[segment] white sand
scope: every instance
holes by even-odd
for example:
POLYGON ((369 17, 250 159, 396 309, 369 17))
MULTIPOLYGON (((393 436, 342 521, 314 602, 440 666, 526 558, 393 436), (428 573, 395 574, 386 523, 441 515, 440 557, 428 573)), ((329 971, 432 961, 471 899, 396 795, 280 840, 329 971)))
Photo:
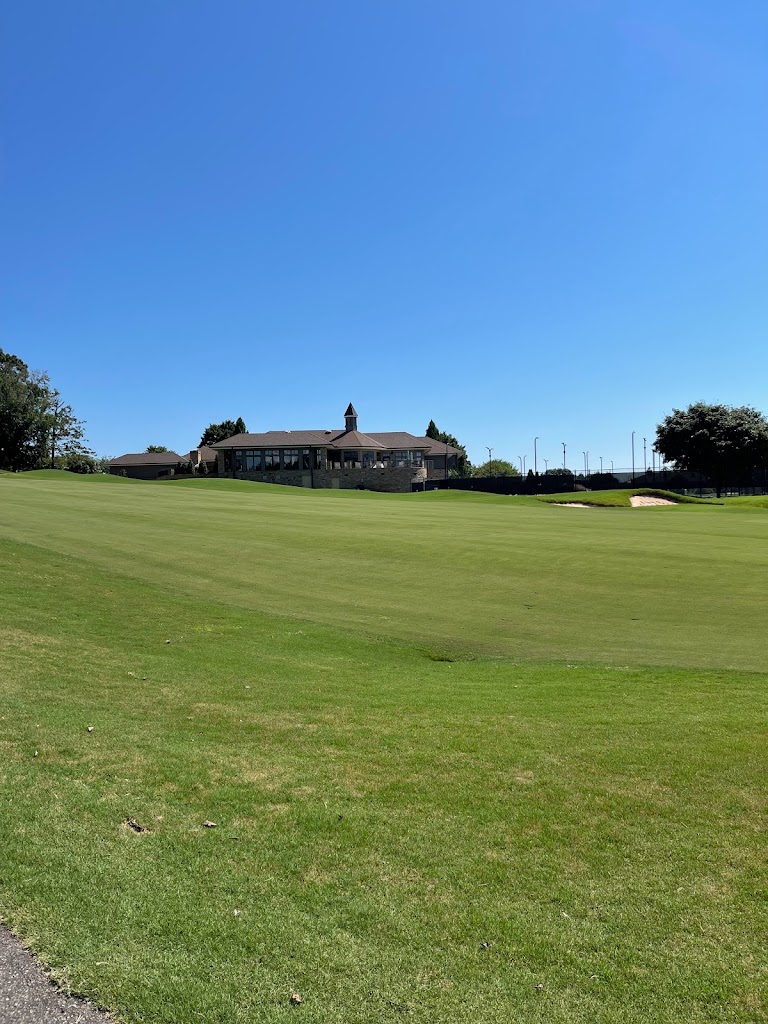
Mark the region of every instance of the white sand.
POLYGON ((583 503, 573 502, 556 502, 551 504, 553 504, 559 507, 589 508, 594 507, 583 503))
POLYGON ((632 507, 664 506, 674 505, 676 503, 668 499, 656 497, 640 495, 634 495, 629 498, 632 507))

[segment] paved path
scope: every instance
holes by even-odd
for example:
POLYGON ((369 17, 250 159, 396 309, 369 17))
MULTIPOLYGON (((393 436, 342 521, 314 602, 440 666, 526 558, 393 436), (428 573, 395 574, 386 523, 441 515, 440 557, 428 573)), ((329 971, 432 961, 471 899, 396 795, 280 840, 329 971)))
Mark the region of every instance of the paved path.
POLYGON ((0 925, 0 1023, 5 1024, 112 1024, 112 1019, 84 1000, 66 996, 52 983, 40 965, 12 934, 0 925))

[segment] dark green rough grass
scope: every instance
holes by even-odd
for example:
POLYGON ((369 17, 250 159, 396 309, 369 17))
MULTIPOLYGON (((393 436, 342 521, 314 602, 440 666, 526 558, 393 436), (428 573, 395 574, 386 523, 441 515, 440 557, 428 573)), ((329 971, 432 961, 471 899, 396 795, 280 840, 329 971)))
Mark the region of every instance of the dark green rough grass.
MULTIPOLYGON (((134 1022, 273 1022, 298 1013, 304 1021, 508 1021, 603 1022, 756 1021, 766 1019, 763 940, 767 926, 764 875, 765 675, 579 662, 552 664, 497 657, 452 661, 437 637, 411 642, 243 607, 224 595, 198 596, 49 550, 7 541, 0 544, 0 914, 52 964, 56 975, 134 1022), (122 823, 130 816, 150 828, 136 836, 122 823), (299 1011, 288 1006, 292 990, 303 995, 299 1011)), ((690 509, 692 530, 701 517, 719 516, 728 533, 752 521, 717 510, 690 509)), ((150 553, 165 535, 151 519, 144 527, 150 553)), ((185 571, 198 572, 194 552, 185 571)), ((559 510, 537 509, 553 521, 559 510)))

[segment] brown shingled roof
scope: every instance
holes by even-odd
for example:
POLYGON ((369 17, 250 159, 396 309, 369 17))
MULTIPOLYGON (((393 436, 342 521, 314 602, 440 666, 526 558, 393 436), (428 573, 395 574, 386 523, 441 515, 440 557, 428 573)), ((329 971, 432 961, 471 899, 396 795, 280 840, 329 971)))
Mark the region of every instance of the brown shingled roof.
POLYGON ((110 460, 108 464, 111 466, 157 466, 170 465, 175 466, 177 463, 189 461, 187 456, 181 456, 174 452, 154 453, 142 452, 144 453, 128 453, 110 460))

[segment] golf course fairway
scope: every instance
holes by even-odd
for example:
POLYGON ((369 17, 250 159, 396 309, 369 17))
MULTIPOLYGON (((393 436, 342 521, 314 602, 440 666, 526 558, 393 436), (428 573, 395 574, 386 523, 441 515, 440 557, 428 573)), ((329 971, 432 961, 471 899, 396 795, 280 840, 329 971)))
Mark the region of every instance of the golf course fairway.
POLYGON ((767 1021, 765 959, 766 599, 768 508, 758 500, 645 508, 565 508, 538 500, 453 492, 401 495, 295 489, 211 479, 154 483, 45 472, 0 476, 0 918, 35 950, 61 984, 94 1000, 125 1024, 245 1024, 300 1019, 308 1024, 351 1022, 668 1024, 767 1021))

